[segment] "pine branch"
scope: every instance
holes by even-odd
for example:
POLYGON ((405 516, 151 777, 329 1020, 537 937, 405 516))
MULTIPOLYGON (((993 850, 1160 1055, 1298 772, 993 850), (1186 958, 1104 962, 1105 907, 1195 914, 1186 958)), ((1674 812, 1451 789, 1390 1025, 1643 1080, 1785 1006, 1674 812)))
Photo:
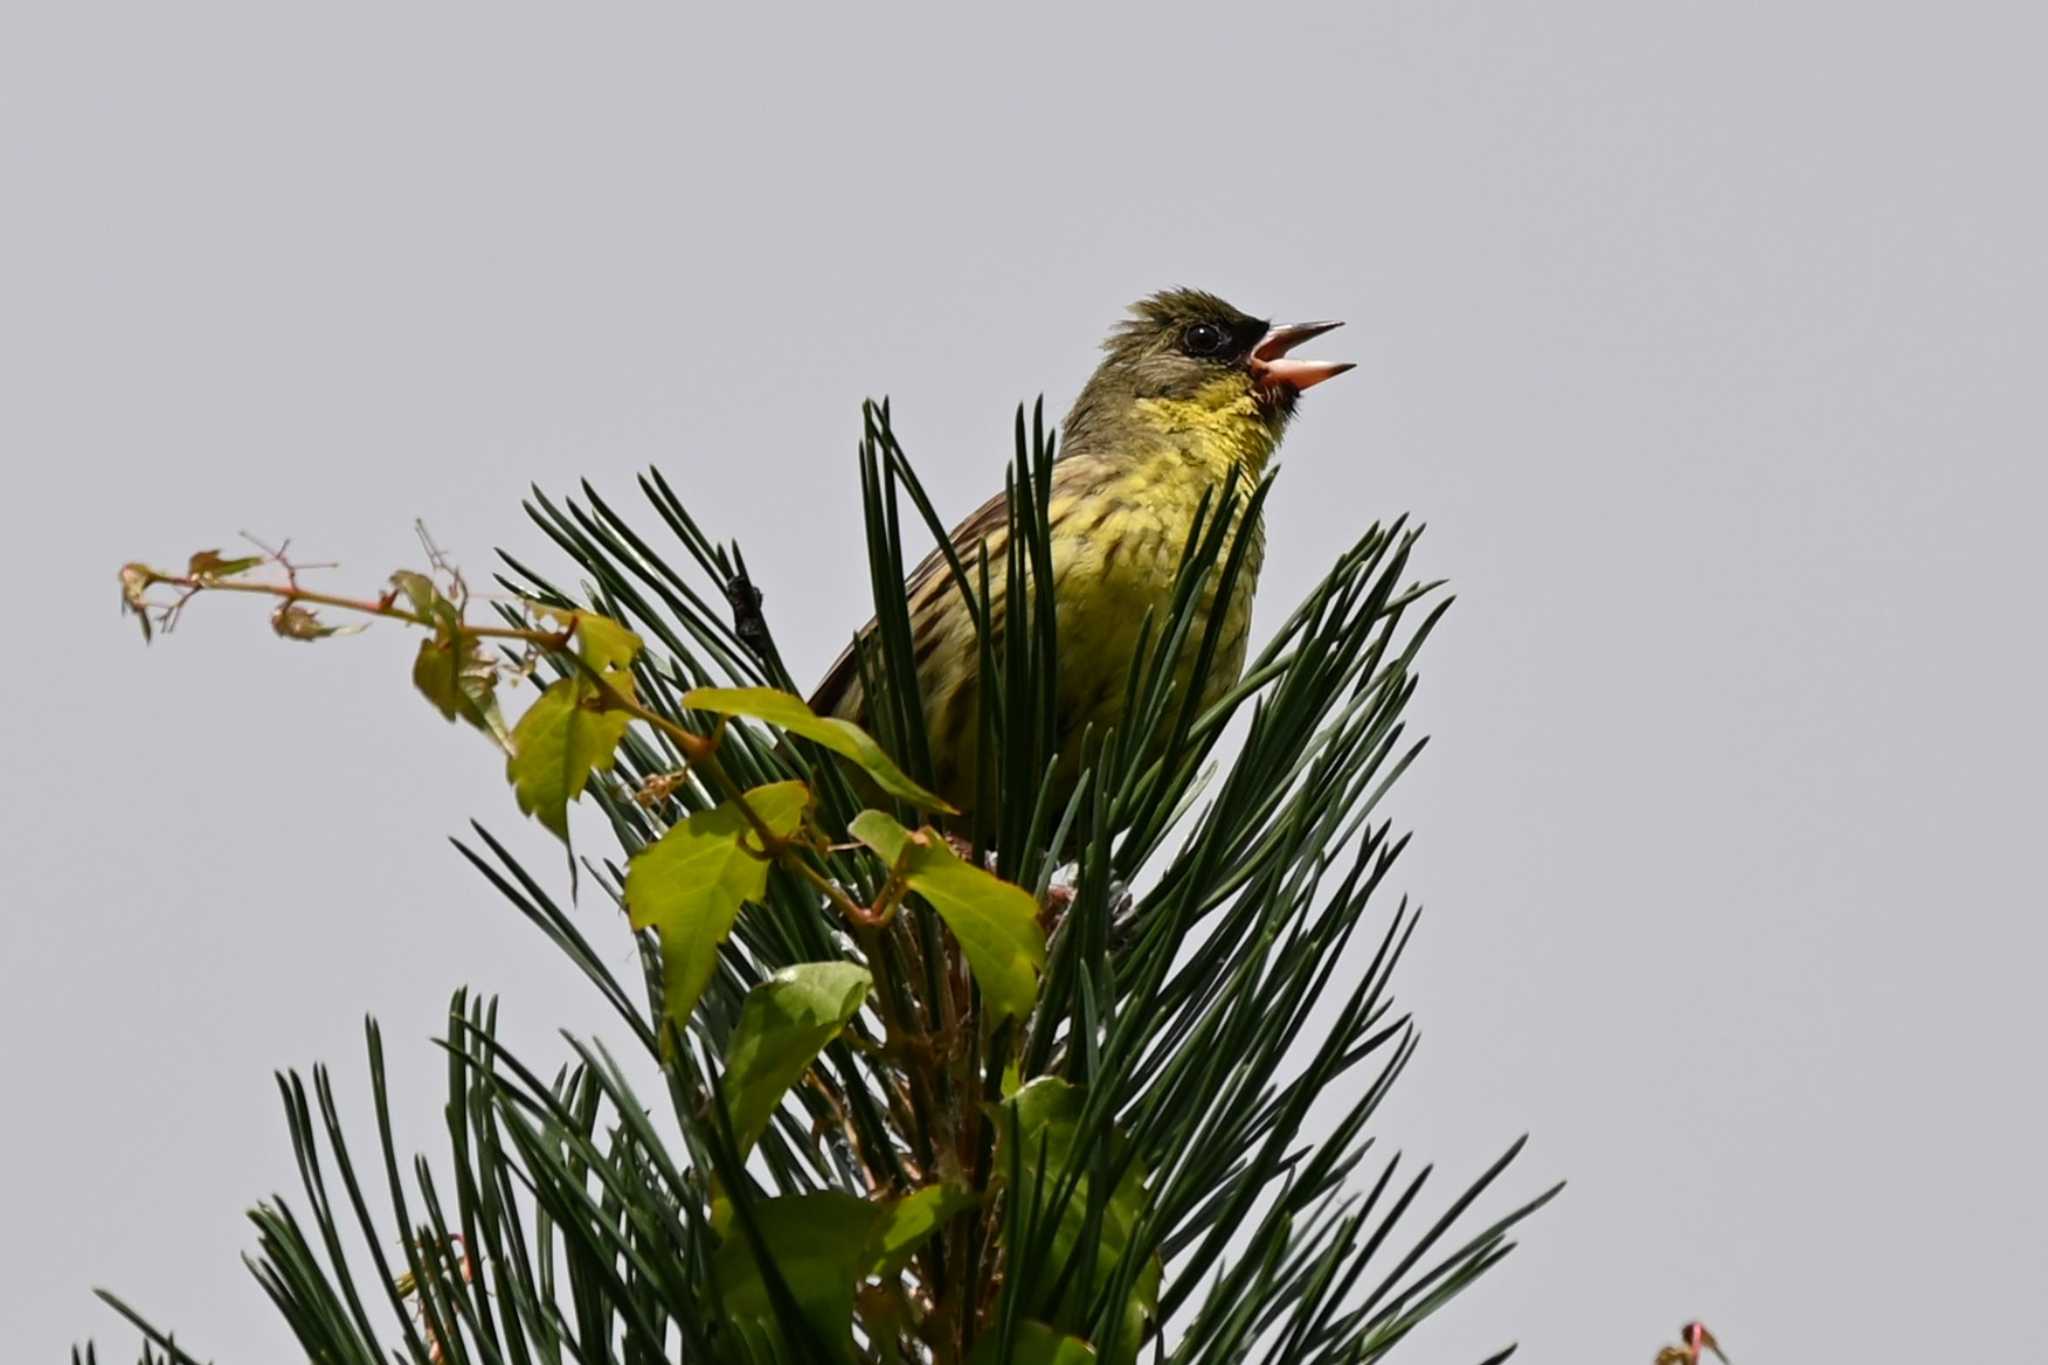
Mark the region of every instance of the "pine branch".
MULTIPOLYGON (((480 823, 461 855, 600 992, 668 1093, 643 1099, 601 1042, 572 1038, 560 1069, 532 1065, 499 1043, 495 1003, 456 992, 445 1033, 447 1151, 406 1165, 395 1146, 378 1029, 366 1036, 377 1160, 361 1166, 343 1138, 344 1102, 324 1068, 279 1078, 302 1187, 257 1209, 256 1278, 313 1360, 513 1363, 683 1360, 1050 1361, 1070 1338, 1106 1361, 1378 1360, 1510 1252, 1509 1235, 1555 1188, 1464 1233, 1523 1143, 1444 1200, 1396 1157, 1369 1167, 1372 1119, 1417 1047, 1391 980, 1419 916, 1374 907, 1404 848, 1380 804, 1423 747, 1405 728, 1418 654, 1450 600, 1409 571, 1419 532, 1399 522, 1367 528, 1219 699, 1205 707, 1227 600, 1272 483, 1213 489, 1187 541, 1168 607, 1143 624, 1117 731, 1090 737, 1092 764, 1070 793, 1054 784, 1059 646, 1051 551, 1053 437, 1039 411, 1017 413, 1007 539, 992 558, 953 547, 881 404, 865 409, 859 463, 876 626, 856 646, 877 740, 801 707, 740 547, 713 542, 657 471, 639 484, 676 556, 595 492, 526 504, 585 587, 573 594, 507 554, 497 625, 466 622, 467 592, 442 562, 369 599, 306 591, 283 558, 195 558, 184 575, 132 566, 123 589, 148 628, 167 628, 198 593, 222 588, 411 622, 463 665, 430 700, 485 729, 505 669, 568 701, 567 725, 612 715, 609 745, 557 797, 588 793, 611 827, 619 854, 579 864, 632 926, 641 979, 620 980, 599 944, 621 926, 568 909, 480 823), (982 790, 958 844, 918 825, 934 774, 904 593, 905 501, 940 548, 978 639, 982 790), (286 566, 282 584, 244 578, 264 562, 286 566)), ((190 1359, 122 1302, 108 1299, 168 1361, 190 1359)))

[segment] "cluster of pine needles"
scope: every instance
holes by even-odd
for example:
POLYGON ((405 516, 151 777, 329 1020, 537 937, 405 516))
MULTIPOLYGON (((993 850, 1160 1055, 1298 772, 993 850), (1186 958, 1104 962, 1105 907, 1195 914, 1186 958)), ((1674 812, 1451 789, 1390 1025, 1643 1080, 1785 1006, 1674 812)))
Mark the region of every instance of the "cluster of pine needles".
MULTIPOLYGON (((570 960, 624 1025, 616 1045, 570 1037, 567 1063, 524 1060, 498 1040, 496 1002, 456 992, 445 1033, 447 1148, 430 1159, 398 1151, 387 1084, 384 1044, 373 1021, 367 1039, 374 1148, 351 1146, 345 1102, 325 1067, 278 1078, 303 1190, 258 1206, 253 1273, 310 1360, 347 1365, 551 1365, 675 1361, 1221 1361, 1376 1361, 1510 1252, 1513 1227, 1556 1191, 1492 1215, 1474 1215, 1522 1144, 1444 1196, 1424 1169, 1375 1147, 1371 1120, 1416 1051, 1416 1031, 1389 988, 1417 916, 1381 890, 1406 844, 1382 812, 1386 793, 1423 747, 1404 727, 1418 653, 1449 601, 1409 571, 1417 533, 1399 522, 1369 527, 1279 625, 1220 704, 1195 711, 1213 649, 1197 603, 1227 594, 1239 562, 1226 528, 1258 513, 1270 486, 1222 489, 1186 548, 1172 612, 1150 624, 1131 672, 1126 719, 1063 810, 1049 800, 1057 649, 1046 520, 1053 438, 1019 411, 1004 603, 989 602, 987 564, 951 566, 1006 629, 983 640, 984 815, 958 837, 995 871, 1058 909, 1036 1007, 1028 1018, 964 1030, 931 1084, 907 1085, 902 1060, 852 1034, 832 1041, 744 1155, 725 1101, 721 1063, 750 991, 787 966, 860 956, 813 886, 779 872, 737 925, 683 1038, 664 1030, 658 945, 639 934, 640 979, 613 971, 623 918, 568 907, 481 825, 456 845, 487 883, 570 960), (907 1195, 942 1170, 977 1194, 911 1255, 850 1282, 795 1257, 754 1259, 780 1199, 836 1190, 865 1199, 907 1195), (992 1114, 1020 1082, 1044 1076, 1077 1097, 1055 1145, 1005 1142, 992 1114), (1193 653, 1195 683, 1177 693, 1174 663, 1193 653), (835 1313, 851 1316, 848 1338, 819 1332, 835 1313)), ((712 719, 676 704, 696 686, 800 687, 784 668, 737 551, 708 538, 659 472, 640 479, 654 527, 638 527, 586 484, 579 500, 534 495, 527 510, 574 565, 575 590, 508 556, 499 581, 520 597, 605 612, 649 642, 635 667, 637 696, 677 724, 708 733, 712 719)), ((877 625, 865 657, 877 737, 914 780, 931 777, 903 595, 905 524, 913 515, 944 545, 944 527, 878 405, 868 408, 859 458, 877 625)), ((686 765, 660 733, 634 729, 595 796, 620 846, 585 874, 618 901, 627 858, 717 795, 673 774, 686 765)), ((842 830, 863 802, 824 752, 737 724, 722 731, 720 757, 742 786, 799 778, 813 786, 825 826, 842 830)), ((873 945, 877 984, 908 1017, 939 1016, 950 950, 941 925, 911 908, 873 945)), ((143 1361, 192 1365, 188 1350, 120 1299, 104 1296, 144 1333, 143 1361)), ((873 862, 852 850, 821 855, 842 886, 872 892, 873 862)))

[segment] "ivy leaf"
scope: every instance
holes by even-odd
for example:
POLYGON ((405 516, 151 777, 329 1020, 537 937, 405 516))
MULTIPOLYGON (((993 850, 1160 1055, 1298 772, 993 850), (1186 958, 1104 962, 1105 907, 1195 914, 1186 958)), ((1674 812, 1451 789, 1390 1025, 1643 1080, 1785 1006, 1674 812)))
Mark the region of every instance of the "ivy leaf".
POLYGON ((425 616, 432 616, 437 603, 447 600, 428 575, 409 570, 398 570, 390 576, 391 583, 405 595, 416 613, 425 616))
POLYGON ((866 810, 855 817, 848 832, 887 861, 913 890, 929 902, 961 943, 993 1020, 1028 1014, 1036 999, 1038 974, 1046 964, 1046 948, 1035 899, 1026 891, 958 857, 941 834, 928 828, 913 834, 882 811, 866 810))
POLYGON ((533 816, 564 842, 568 843, 567 804, 581 795, 592 773, 606 771, 613 765, 617 746, 631 723, 626 712, 595 710, 598 695, 588 680, 579 676, 561 679, 549 687, 514 726, 507 774, 522 812, 533 816))
POLYGON ((800 1079, 826 1045, 836 1038, 861 1008, 873 983, 869 971, 849 961, 798 964, 779 971, 749 991, 727 1049, 725 1081, 736 1140, 743 1155, 767 1127, 785 1092, 800 1079))
MULTIPOLYGON (((1035 1203, 1057 1217, 1047 1261, 1039 1269, 1039 1282, 1052 1283, 1062 1275, 1089 1230, 1091 1187, 1097 1160, 1114 1169, 1125 1160, 1129 1141, 1112 1125, 1089 1150, 1078 1150, 1078 1127, 1086 1097, 1084 1090, 1056 1076, 1036 1077, 1000 1107, 996 1171, 1011 1169, 1007 1145, 1014 1135, 1023 1185, 1014 1197, 1035 1203), (1048 1206, 1072 1177, 1072 1196, 1056 1213, 1048 1206), (1015 1115, 1016 1134, 1011 1133, 1010 1115, 1015 1115)), ((1093 1284, 1071 1281, 1051 1316, 1055 1324, 1073 1330, 1086 1329, 1089 1302, 1112 1277, 1121 1258, 1131 1249, 1132 1233, 1148 1202, 1144 1164, 1131 1158, 1104 1199, 1096 1235, 1093 1284)), ((1155 1252, 1137 1275, 1113 1361, 1133 1362, 1146 1319, 1156 1314, 1164 1266, 1155 1252)), ((1024 1249, 1010 1248, 1012 1257, 1028 1254, 1024 1249)))
POLYGON ((459 625, 451 632, 422 640, 412 674, 415 686, 450 722, 461 719, 487 734, 509 749, 512 742, 496 699, 497 670, 495 661, 482 641, 460 630, 459 625))
POLYGON ((962 1183, 931 1184, 889 1203, 876 1228, 866 1274, 888 1277, 899 1272, 924 1242, 958 1214, 979 1203, 977 1192, 962 1183))
POLYGON ((954 813, 954 807, 909 779, 866 731, 848 720, 817 716, 800 697, 774 688, 699 688, 686 693, 680 701, 685 707, 760 720, 829 748, 859 765, 882 790, 929 812, 954 813))
POLYGON ((535 605, 536 613, 557 622, 573 633, 579 654, 592 668, 601 673, 625 668, 637 657, 642 647, 641 638, 615 620, 597 613, 535 605))
POLYGON ((969 1365, 1094 1365, 1098 1358, 1093 1348, 1081 1339, 1067 1335, 1038 1321, 1023 1320, 1018 1323, 1009 1353, 1003 1353, 1000 1334, 992 1331, 978 1340, 969 1365))
POLYGON ((484 640, 469 632, 458 607, 424 574, 402 570, 391 575, 391 582, 407 597, 415 612, 427 620, 434 634, 421 642, 411 675, 416 688, 449 721, 463 720, 494 738, 509 751, 513 741, 501 715, 496 696, 497 664, 484 640))
POLYGON ((630 664, 641 648, 639 637, 607 618, 592 613, 550 611, 573 630, 578 653, 597 678, 580 670, 550 685, 513 728, 507 772, 520 808, 568 844, 567 805, 581 794, 593 773, 608 771, 615 761, 617 746, 631 724, 628 712, 600 708, 606 694, 598 679, 629 701, 636 695, 630 664))
POLYGON ((217 579, 237 575, 259 566, 265 562, 265 556, 259 555, 224 559, 217 548, 195 552, 188 560, 187 576, 202 579, 217 579))
POLYGON ((585 659, 601 671, 625 669, 640 652, 643 643, 638 635, 609 618, 591 614, 579 614, 578 639, 585 659))
MULTIPOLYGON (((624 892, 631 925, 636 929, 655 928, 660 936, 665 973, 666 1014, 681 1031, 712 975, 718 951, 745 901, 761 899, 766 887, 769 863, 746 850, 755 846, 756 834, 734 799, 692 815, 634 856, 628 866, 624 892)), ((753 788, 745 799, 767 827, 780 838, 796 831, 811 800, 808 787, 797 780, 753 788)))
MULTIPOLYGON (((814 1331, 832 1352, 831 1360, 853 1360, 852 1316, 856 1289, 864 1271, 866 1250, 881 1212, 878 1205, 845 1192, 829 1191, 754 1201, 751 1211, 766 1255, 791 1292, 814 1331)), ((751 1238, 735 1225, 717 1251, 713 1262, 724 1310, 735 1318, 756 1320, 772 1326, 777 1317, 751 1238)), ((785 1342, 793 1358, 801 1343, 785 1342)))

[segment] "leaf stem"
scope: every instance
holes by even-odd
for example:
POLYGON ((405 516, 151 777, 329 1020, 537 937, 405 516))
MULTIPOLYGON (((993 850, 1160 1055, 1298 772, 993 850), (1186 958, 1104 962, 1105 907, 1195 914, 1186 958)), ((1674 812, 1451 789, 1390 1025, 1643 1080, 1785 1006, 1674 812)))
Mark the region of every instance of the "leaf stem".
MULTIPOLYGON (((375 599, 353 598, 301 588, 294 584, 247 582, 201 575, 175 575, 147 569, 147 579, 141 589, 161 585, 177 588, 189 594, 217 591, 269 596, 289 604, 307 603, 423 626, 436 624, 430 617, 397 605, 395 595, 375 599)), ((461 628, 464 635, 480 638, 516 640, 555 650, 565 647, 573 631, 497 626, 474 626, 465 622, 461 628)))

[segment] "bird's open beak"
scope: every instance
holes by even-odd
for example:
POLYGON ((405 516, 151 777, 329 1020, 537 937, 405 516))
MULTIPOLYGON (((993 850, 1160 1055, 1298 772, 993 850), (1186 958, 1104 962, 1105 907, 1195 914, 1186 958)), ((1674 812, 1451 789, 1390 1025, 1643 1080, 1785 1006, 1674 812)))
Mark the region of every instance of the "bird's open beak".
POLYGON ((1281 325, 1272 327, 1251 351, 1249 364, 1254 380, 1262 385, 1283 386, 1299 392, 1356 367, 1350 362, 1320 362, 1286 358, 1289 352, 1298 345, 1341 326, 1342 322, 1324 321, 1281 325))

